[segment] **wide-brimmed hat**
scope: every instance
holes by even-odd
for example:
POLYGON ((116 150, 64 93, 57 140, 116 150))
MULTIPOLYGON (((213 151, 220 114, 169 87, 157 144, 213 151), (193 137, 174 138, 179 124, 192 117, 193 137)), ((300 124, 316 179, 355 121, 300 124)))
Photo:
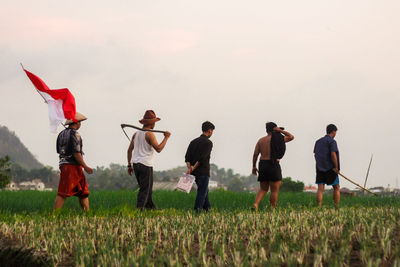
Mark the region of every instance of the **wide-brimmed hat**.
MULTIPOLYGON (((86 118, 83 114, 76 112, 75 117, 78 122, 85 121, 83 120, 87 120, 87 116, 86 118)), ((70 120, 66 120, 64 124, 65 125, 69 125, 74 123, 74 121, 69 119, 70 120)))
POLYGON ((161 120, 162 119, 158 118, 153 110, 147 110, 144 115, 143 118, 144 119, 139 120, 140 123, 146 125, 152 124, 156 122, 161 120))

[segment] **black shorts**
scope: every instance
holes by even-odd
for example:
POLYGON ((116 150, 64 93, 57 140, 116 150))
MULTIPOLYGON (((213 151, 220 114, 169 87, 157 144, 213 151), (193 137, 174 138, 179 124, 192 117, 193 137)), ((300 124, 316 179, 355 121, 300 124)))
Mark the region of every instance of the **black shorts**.
POLYGON ((282 175, 281 168, 279 162, 274 161, 270 160, 260 160, 259 162, 259 166, 258 170, 259 172, 258 181, 263 182, 274 182, 281 181, 282 179, 282 175))
POLYGON ((326 171, 321 171, 317 169, 316 172, 316 184, 325 184, 329 185, 338 184, 334 182, 338 182, 335 180, 338 179, 338 175, 332 170, 326 171))

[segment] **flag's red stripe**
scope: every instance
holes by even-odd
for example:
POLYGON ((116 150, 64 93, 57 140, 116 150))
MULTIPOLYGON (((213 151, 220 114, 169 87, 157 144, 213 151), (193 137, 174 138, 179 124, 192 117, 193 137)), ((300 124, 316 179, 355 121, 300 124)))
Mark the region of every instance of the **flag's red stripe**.
POLYGON ((28 71, 24 69, 24 70, 29 78, 36 88, 40 91, 48 94, 53 98, 57 100, 60 99, 63 101, 63 109, 64 115, 66 119, 71 119, 75 121, 76 121, 75 117, 76 111, 76 106, 74 97, 67 88, 61 89, 51 90, 39 77, 28 71))

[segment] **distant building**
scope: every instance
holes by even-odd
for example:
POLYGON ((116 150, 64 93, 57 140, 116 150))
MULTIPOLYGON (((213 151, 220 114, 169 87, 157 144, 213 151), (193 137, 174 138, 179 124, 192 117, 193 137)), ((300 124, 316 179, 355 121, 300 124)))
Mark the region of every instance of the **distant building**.
POLYGON ((11 181, 6 187, 5 190, 11 191, 15 191, 19 190, 18 186, 15 182, 11 181))
POLYGON ((39 191, 41 191, 45 190, 45 185, 40 179, 36 179, 31 182, 35 183, 35 189, 39 191))
POLYGON ((154 182, 153 185, 153 190, 175 190, 176 186, 177 186, 177 182, 154 182))
POLYGON ((38 179, 34 179, 34 180, 29 182, 29 181, 19 183, 18 186, 19 190, 34 190, 41 191, 48 190, 45 188, 45 184, 42 181, 38 179))
POLYGON ((208 188, 211 190, 219 188, 219 186, 218 182, 213 180, 209 180, 209 183, 208 188))
POLYGON ((379 194, 379 193, 383 193, 385 190, 385 188, 383 187, 374 187, 369 189, 371 192, 379 194))
POLYGON ((340 194, 344 196, 356 196, 356 192, 349 189, 345 187, 341 188, 340 189, 340 194))
POLYGON ((308 185, 310 186, 304 186, 304 190, 303 190, 304 192, 315 193, 317 192, 317 187, 313 185, 308 185))

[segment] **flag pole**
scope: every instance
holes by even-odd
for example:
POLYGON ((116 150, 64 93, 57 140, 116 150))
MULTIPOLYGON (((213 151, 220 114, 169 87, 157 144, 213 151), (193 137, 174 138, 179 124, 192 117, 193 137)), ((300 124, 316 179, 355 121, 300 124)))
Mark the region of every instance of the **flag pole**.
MULTIPOLYGON (((48 104, 47 100, 43 97, 43 94, 42 96, 36 87, 35 88, 36 90, 41 97, 42 97, 46 104, 48 104)), ((25 69, 22 63, 20 63, 21 66, 24 72, 25 72, 25 69)))

